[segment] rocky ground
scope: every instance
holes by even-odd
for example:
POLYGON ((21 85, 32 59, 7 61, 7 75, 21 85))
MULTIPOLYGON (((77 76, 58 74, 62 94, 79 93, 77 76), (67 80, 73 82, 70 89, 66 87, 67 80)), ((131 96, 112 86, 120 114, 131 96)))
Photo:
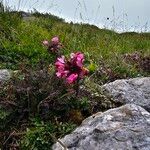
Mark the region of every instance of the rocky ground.
POLYGON ((145 77, 143 78, 138 78, 122 80, 117 80, 111 83, 103 85, 102 88, 106 91, 113 97, 115 101, 121 102, 123 106, 117 108, 111 109, 103 113, 100 112, 84 120, 82 123, 75 131, 61 139, 53 146, 53 150, 61 150, 65 149, 74 150, 115 150, 150 150, 150 112, 149 114, 150 108, 150 77, 145 77))

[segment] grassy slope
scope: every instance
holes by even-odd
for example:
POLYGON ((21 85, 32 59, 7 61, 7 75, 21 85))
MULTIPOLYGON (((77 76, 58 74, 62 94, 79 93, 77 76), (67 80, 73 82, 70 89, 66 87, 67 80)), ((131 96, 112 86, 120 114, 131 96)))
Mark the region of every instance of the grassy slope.
POLYGON ((20 63, 24 62, 26 64, 35 64, 41 59, 45 60, 49 63, 51 62, 50 57, 45 49, 41 44, 41 41, 45 39, 51 39, 55 35, 59 36, 62 42, 65 46, 65 53, 68 54, 73 51, 81 51, 85 53, 88 60, 93 62, 97 64, 101 59, 106 64, 118 72, 122 72, 123 71, 128 72, 131 76, 138 73, 138 72, 134 67, 127 64, 122 61, 122 55, 126 53, 131 53, 135 51, 142 51, 142 55, 150 55, 150 33, 145 33, 141 34, 135 33, 127 33, 119 34, 109 30, 104 29, 100 29, 94 26, 87 25, 81 24, 71 24, 65 23, 62 19, 49 15, 42 15, 37 13, 35 17, 30 17, 30 19, 23 19, 19 18, 16 14, 5 14, 7 13, 1 15, 0 26, 1 30, 0 35, 0 58, 1 63, 0 68, 4 68, 17 69, 19 68, 20 63))

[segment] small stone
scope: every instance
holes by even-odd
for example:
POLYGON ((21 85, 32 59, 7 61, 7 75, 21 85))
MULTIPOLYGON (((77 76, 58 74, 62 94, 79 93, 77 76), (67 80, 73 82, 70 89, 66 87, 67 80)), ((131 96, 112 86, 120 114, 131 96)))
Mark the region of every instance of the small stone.
POLYGON ((11 75, 11 72, 9 70, 5 69, 0 69, 0 83, 1 83, 10 79, 11 75))

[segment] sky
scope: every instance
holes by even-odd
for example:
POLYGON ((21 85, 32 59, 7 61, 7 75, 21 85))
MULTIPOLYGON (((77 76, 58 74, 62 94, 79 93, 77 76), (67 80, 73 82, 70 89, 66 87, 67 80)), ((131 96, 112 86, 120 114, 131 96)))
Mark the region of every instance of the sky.
POLYGON ((66 21, 71 22, 69 21, 78 22, 82 22, 86 23, 93 24, 101 28, 104 28, 113 29, 119 32, 133 31, 138 32, 150 32, 150 0, 3 0, 5 4, 12 8, 12 9, 28 11, 33 10, 33 8, 41 12, 47 12, 58 16, 65 19, 66 21))

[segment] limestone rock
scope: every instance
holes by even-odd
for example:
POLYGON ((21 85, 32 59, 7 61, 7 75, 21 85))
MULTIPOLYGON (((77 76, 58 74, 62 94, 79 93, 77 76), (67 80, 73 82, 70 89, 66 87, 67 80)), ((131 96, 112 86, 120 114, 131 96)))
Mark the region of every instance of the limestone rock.
POLYGON ((150 77, 142 77, 144 78, 139 78, 127 79, 117 80, 108 84, 103 85, 102 87, 107 93, 113 97, 116 102, 121 102, 123 104, 132 103, 143 107, 148 111, 150 112, 150 77))
POLYGON ((5 69, 0 69, 0 83, 1 83, 10 79, 11 75, 11 72, 9 70, 5 69))
MULTIPOLYGON (((81 126, 78 127, 75 131, 61 139, 60 140, 67 148, 69 150, 150 150, 150 113, 141 107, 133 104, 127 104, 125 105, 117 108, 111 109, 103 113, 98 113, 88 118, 82 122, 81 126)), ((62 148, 61 144, 57 142, 52 148, 54 150, 64 150, 64 148, 62 148)))

